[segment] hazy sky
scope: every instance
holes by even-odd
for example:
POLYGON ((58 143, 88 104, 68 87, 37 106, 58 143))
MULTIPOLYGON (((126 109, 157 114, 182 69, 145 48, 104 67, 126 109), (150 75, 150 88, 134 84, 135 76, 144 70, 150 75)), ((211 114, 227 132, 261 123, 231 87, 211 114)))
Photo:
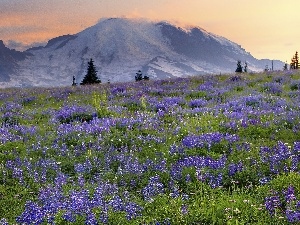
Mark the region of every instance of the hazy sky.
POLYGON ((95 24, 100 18, 107 17, 139 17, 158 20, 166 20, 179 23, 200 26, 208 31, 225 37, 239 44, 257 58, 263 58, 278 59, 289 62, 296 50, 300 51, 300 1, 298 0, 0 0, 0 38, 11 47, 19 48, 23 45, 29 45, 44 42, 54 37, 65 34, 73 34, 95 24))

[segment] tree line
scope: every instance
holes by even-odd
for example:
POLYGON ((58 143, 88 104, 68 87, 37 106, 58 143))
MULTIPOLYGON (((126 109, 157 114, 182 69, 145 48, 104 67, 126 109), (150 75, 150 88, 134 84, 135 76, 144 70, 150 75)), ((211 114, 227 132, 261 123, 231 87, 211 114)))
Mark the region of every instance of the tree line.
MULTIPOLYGON (((295 55, 292 57, 289 70, 299 69, 300 68, 300 64, 299 59, 298 52, 296 51, 295 55)), ((245 66, 242 66, 242 64, 241 60, 238 60, 237 63, 237 67, 235 71, 236 73, 240 73, 244 72, 247 73, 248 67, 247 62, 245 62, 245 66)), ((288 63, 286 62, 283 68, 283 70, 288 70, 288 63)), ((265 71, 269 71, 268 65, 266 65, 265 70, 265 71)), ((273 69, 273 60, 272 62, 272 71, 273 69)))
MULTIPOLYGON (((87 72, 82 81, 79 85, 96 84, 102 83, 100 82, 102 81, 98 78, 97 73, 98 72, 95 67, 93 59, 91 58, 88 64, 87 72)), ((295 69, 299 69, 300 67, 298 52, 296 51, 295 55, 292 57, 290 65, 290 70, 295 69)), ((237 60, 237 67, 235 71, 237 73, 243 73, 243 72, 247 73, 248 71, 248 66, 247 62, 245 62, 243 67, 242 64, 241 60, 237 60)), ((135 81, 149 80, 148 76, 142 74, 141 70, 140 70, 136 73, 135 77, 135 81)), ((77 85, 76 80, 74 75, 73 77, 73 81, 72 85, 75 86, 77 85)), ((283 70, 288 70, 288 66, 287 62, 286 62, 283 68, 283 70)), ((265 71, 269 71, 268 66, 266 66, 265 71)), ((273 66, 273 62, 272 60, 272 64, 273 66)))
MULTIPOLYGON (((95 66, 92 57, 88 63, 88 65, 87 72, 82 81, 80 84, 81 85, 97 84, 101 83, 101 80, 98 78, 97 73, 96 67, 95 66)), ((141 70, 140 70, 136 73, 135 77, 135 81, 148 80, 149 80, 149 77, 145 75, 143 77, 141 70)), ((72 86, 76 86, 77 85, 76 80, 74 75, 73 77, 73 81, 72 86)))

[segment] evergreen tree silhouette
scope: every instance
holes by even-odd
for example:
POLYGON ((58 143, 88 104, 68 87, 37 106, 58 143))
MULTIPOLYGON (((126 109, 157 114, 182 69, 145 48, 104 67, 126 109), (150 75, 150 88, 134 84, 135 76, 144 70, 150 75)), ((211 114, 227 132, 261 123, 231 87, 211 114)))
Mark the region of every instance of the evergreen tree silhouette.
POLYGON ((241 66, 241 62, 239 59, 237 63, 237 68, 235 72, 240 73, 244 72, 243 71, 243 67, 241 66))
POLYGON ((264 71, 267 72, 269 71, 269 69, 268 65, 266 65, 264 71))
POLYGON ((140 69, 136 74, 135 79, 135 81, 147 80, 151 79, 149 77, 145 75, 144 78, 140 69))
POLYGON ((300 64, 297 50, 295 56, 295 65, 296 69, 299 69, 300 68, 300 64))
POLYGON ((247 73, 248 71, 248 65, 246 61, 245 62, 244 72, 247 73))
POLYGON ((76 80, 74 75, 73 77, 73 81, 72 86, 76 86, 77 85, 76 80))
POLYGON ((136 73, 135 80, 136 81, 141 81, 143 79, 141 70, 140 70, 136 73))
POLYGON ((288 66, 287 61, 284 65, 283 70, 288 70, 288 66))
POLYGON ((97 76, 97 71, 94 65, 94 62, 92 58, 91 58, 89 62, 88 61, 88 66, 87 73, 84 78, 82 82, 81 81, 80 85, 92 84, 96 84, 101 83, 101 81, 97 76))
POLYGON ((294 57, 293 55, 292 61, 291 59, 290 69, 299 69, 300 66, 298 54, 297 50, 294 57))

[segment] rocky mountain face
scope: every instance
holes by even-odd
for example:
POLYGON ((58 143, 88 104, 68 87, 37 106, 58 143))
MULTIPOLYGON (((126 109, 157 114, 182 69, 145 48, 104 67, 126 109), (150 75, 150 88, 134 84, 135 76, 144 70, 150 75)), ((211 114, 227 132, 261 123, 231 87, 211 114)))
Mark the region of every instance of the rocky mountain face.
POLYGON ((4 45, 3 41, 0 40, 0 82, 9 82, 10 80, 10 75, 19 73, 18 72, 19 66, 18 66, 20 61, 22 61, 26 59, 26 57, 31 56, 31 53, 21 52, 14 50, 12 50, 8 48, 4 45))
MULTIPOLYGON (((115 18, 101 20, 97 24, 74 35, 65 35, 49 40, 46 46, 31 48, 23 52, 8 49, 0 40, 0 87, 19 86, 63 86, 72 84, 72 79, 74 75, 78 84, 82 80, 86 72, 88 62, 92 57, 98 71, 98 75, 102 82, 116 82, 133 81, 136 72, 140 70, 151 79, 159 79, 173 77, 182 77, 192 75, 200 75, 212 73, 231 73, 235 71, 237 60, 247 61, 249 70, 256 71, 262 71, 266 65, 271 65, 271 60, 260 60, 256 59, 239 45, 224 38, 208 32, 198 27, 186 28, 181 28, 166 22, 157 23, 139 20, 115 18)), ((281 69, 283 64, 279 61, 274 61, 275 69, 281 69)))

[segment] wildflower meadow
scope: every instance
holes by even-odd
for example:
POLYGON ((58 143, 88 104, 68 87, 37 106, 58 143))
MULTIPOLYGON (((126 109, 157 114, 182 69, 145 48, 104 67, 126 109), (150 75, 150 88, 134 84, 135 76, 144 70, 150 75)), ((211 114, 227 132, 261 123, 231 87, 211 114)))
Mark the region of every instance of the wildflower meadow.
POLYGON ((275 224, 300 224, 300 71, 291 71, 250 74, 209 75, 193 77, 123 83, 102 84, 59 88, 0 89, 0 224, 88 224, 136 224, 140 225, 195 224, 275 224))

